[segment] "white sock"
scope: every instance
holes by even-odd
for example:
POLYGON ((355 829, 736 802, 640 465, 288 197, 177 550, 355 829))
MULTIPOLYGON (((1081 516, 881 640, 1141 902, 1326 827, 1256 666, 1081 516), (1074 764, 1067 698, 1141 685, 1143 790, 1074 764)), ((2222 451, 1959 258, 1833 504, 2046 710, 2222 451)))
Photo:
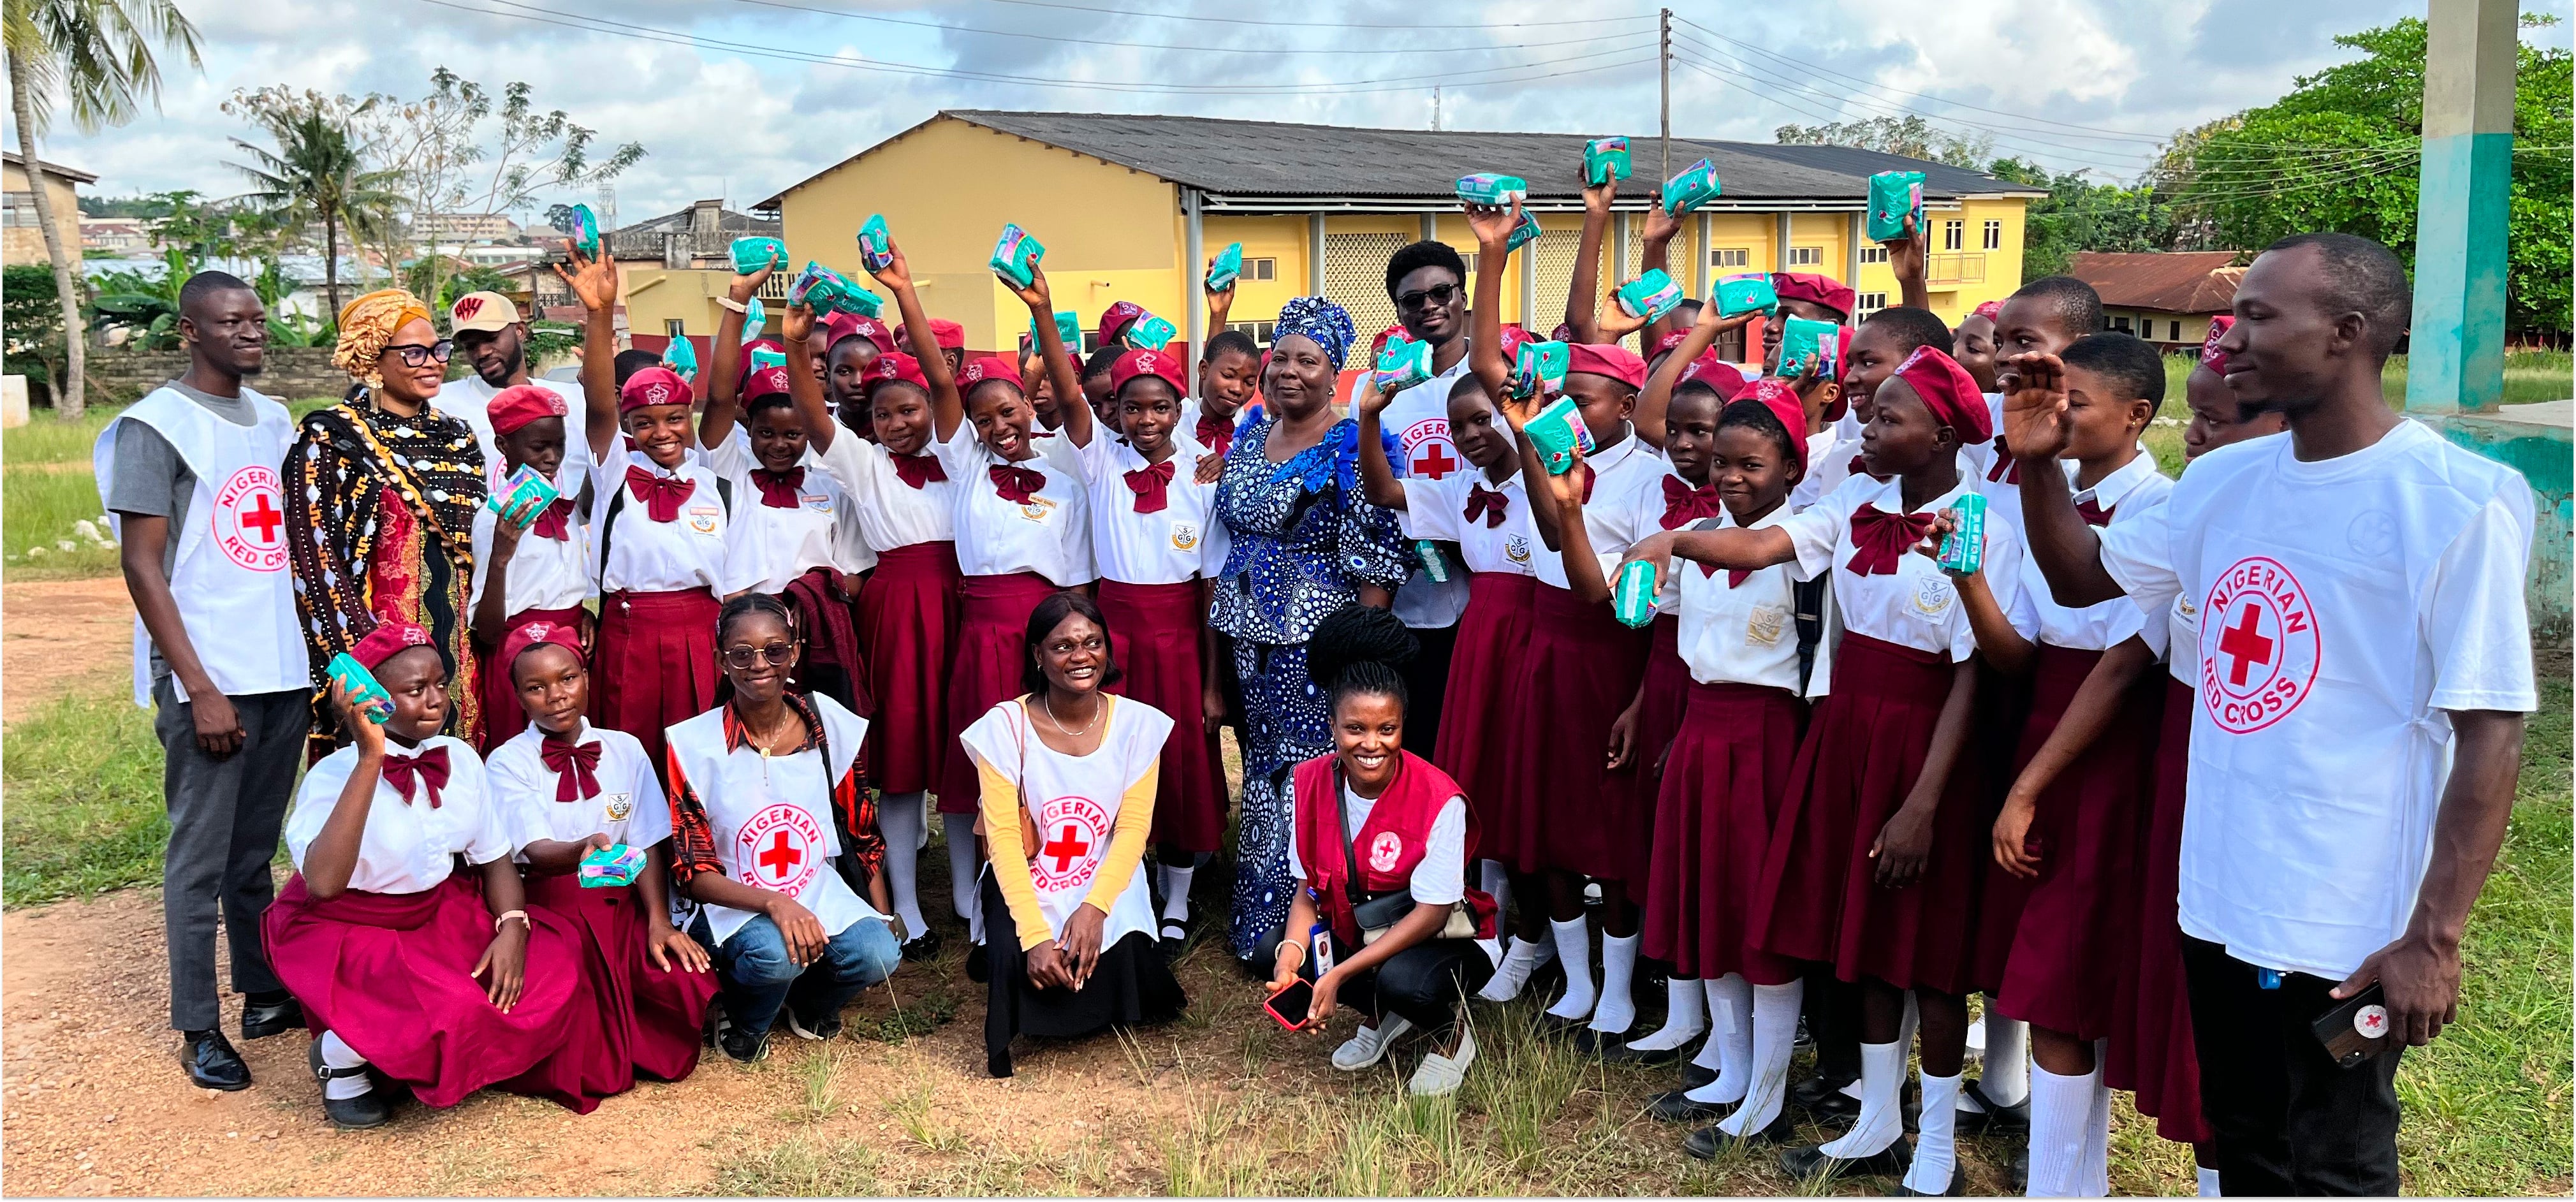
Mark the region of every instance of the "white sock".
POLYGON ((1162 865, 1161 870, 1165 894, 1165 901, 1162 916, 1165 923, 1186 924, 1190 914, 1189 895, 1195 870, 1194 866, 1178 866, 1162 865))
POLYGON ((1918 1193, 1937 1196, 1947 1193, 1956 1165, 1955 1128, 1956 1104, 1963 1078, 1958 1073, 1943 1078, 1926 1072, 1921 1075, 1922 1089, 1918 1135, 1904 1185, 1918 1193))
POLYGON ((1562 1019, 1582 1019, 1590 1014, 1597 999, 1591 973, 1587 922, 1583 917, 1550 924, 1553 942, 1565 969, 1566 982, 1564 994, 1545 1013, 1562 1019))
POLYGON ((1903 1136, 1900 1096, 1907 1071, 1907 1044, 1901 1042, 1884 1044, 1861 1043, 1862 1077, 1861 1109, 1848 1133, 1822 1146, 1824 1154, 1840 1159, 1862 1159, 1885 1150, 1903 1136))
POLYGON ((1525 940, 1516 935, 1511 937, 1497 964, 1494 974, 1476 996, 1484 1000, 1499 1003, 1508 1002, 1517 997, 1531 974, 1544 960, 1544 953, 1551 949, 1547 943, 1525 940))
POLYGON ((1632 1027, 1635 1019, 1632 978, 1642 936, 1612 937, 1605 934, 1603 940, 1603 979, 1591 1026, 1595 1032, 1612 1035, 1624 1034, 1632 1027))
POLYGON ((1985 1046, 1979 1091, 1998 1106, 2016 1106, 2030 1095, 2028 1044, 2028 1023, 2002 1016, 1991 1010, 1991 998, 1984 1018, 1985 1046))
POLYGON ((1708 1027, 1704 1011, 1706 995, 1700 980, 1673 976, 1668 981, 1668 1007, 1666 1022, 1653 1033, 1628 1042, 1627 1046, 1634 1051, 1657 1052, 1679 1049, 1699 1037, 1708 1027))
POLYGON ((1481 938, 1474 941, 1479 949, 1498 970, 1504 959, 1503 945, 1500 938, 1481 938))
MULTIPOLYGON (((334 1069, 361 1068, 368 1062, 335 1033, 326 1031, 320 1040, 321 1058, 326 1067, 334 1069)), ((348 1077, 333 1078, 324 1082, 325 1098, 332 1100, 345 1100, 358 1097, 371 1092, 373 1087, 369 1078, 362 1074, 348 1077)))
POLYGON ((1741 974, 1729 974, 1704 983, 1712 1019, 1708 1045, 1717 1049, 1717 1079, 1685 1095, 1693 1101, 1729 1106, 1746 1098, 1752 1074, 1752 988, 1741 974))
POLYGON ((1480 888, 1494 900, 1499 922, 1503 921, 1502 916, 1510 915, 1510 877, 1502 862, 1491 859, 1482 859, 1477 862, 1480 888))
POLYGON ((981 862, 973 829, 975 816, 971 814, 942 814, 943 830, 951 871, 952 904, 958 915, 968 923, 972 942, 981 946, 985 938, 980 905, 976 904, 978 876, 981 862))
POLYGON ((885 845, 885 869, 892 903, 907 935, 917 939, 928 932, 926 919, 920 908, 917 887, 919 849, 927 831, 923 792, 888 795, 880 799, 878 818, 885 845))
POLYGON ((2107 1164, 2107 1145, 2111 1092, 2104 1080, 2103 1066, 2107 1053, 2107 1040, 2096 1040, 2094 1046, 2095 1070, 2090 1076, 2092 1091, 2084 1139, 2083 1166, 2079 1182, 2088 1197, 2103 1197, 2108 1195, 2107 1164))
POLYGON ((1756 985, 1752 992, 1753 1033, 1751 1082, 1740 1107, 1717 1126, 1723 1133, 1741 1137, 1753 1136, 1766 1129, 1778 1118, 1785 1100, 1789 1065, 1794 1052, 1795 1035, 1803 996, 1803 981, 1793 980, 1786 985, 1756 985))
POLYGON ((2030 1067, 2031 1084, 2030 1164, 2026 1195, 2030 1197, 2078 1197, 2087 1139, 2086 1130, 2093 1110, 2093 1092, 2099 1082, 2099 1068, 2089 1075, 2061 1076, 2035 1064, 2030 1067))
POLYGON ((2222 1197, 2218 1170, 2206 1167, 2196 1167, 2197 1187, 2197 1197, 2222 1197))

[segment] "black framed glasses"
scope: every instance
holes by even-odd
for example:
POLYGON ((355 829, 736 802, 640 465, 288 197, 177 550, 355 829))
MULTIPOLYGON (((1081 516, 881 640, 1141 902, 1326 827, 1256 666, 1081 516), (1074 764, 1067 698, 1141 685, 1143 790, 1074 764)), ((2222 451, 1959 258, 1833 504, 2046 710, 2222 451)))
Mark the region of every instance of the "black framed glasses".
POLYGON ((1395 299, 1399 310, 1412 311, 1435 305, 1444 306, 1452 302, 1459 295, 1460 286, 1452 284, 1442 284, 1426 289, 1399 294, 1395 299))
POLYGON ((450 360, 454 347, 452 340, 442 339, 432 345, 408 344, 394 344, 384 348, 390 352, 398 352, 407 367, 421 367, 433 362, 444 364, 450 360))
POLYGON ((770 643, 764 646, 738 646, 725 648, 722 654, 724 662, 729 666, 738 669, 748 669, 764 662, 769 665, 784 666, 792 662, 798 649, 795 644, 783 641, 770 643))

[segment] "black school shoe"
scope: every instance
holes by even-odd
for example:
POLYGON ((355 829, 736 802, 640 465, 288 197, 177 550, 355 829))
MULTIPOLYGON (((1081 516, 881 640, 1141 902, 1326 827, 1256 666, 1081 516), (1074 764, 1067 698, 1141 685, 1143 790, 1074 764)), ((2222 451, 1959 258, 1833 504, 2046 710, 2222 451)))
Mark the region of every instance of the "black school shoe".
POLYGON ((250 1071, 236 1050, 219 1029, 186 1033, 179 1057, 192 1081, 197 1087, 230 1092, 248 1088, 252 1083, 250 1071))
POLYGON ((352 1098, 334 1099, 328 1096, 327 1090, 330 1080, 365 1075, 373 1084, 375 1078, 369 1066, 343 1069, 330 1068, 324 1065, 318 1038, 308 1049, 308 1063, 313 1076, 324 1088, 323 1108, 329 1121, 341 1129, 366 1129, 385 1125, 391 1118, 391 1107, 383 1091, 375 1088, 352 1098))
POLYGON ((899 946, 902 960, 909 963, 925 963, 935 959, 943 949, 944 944, 940 936, 934 931, 925 931, 899 946))
POLYGON ((1714 1124, 1693 1131, 1684 1139, 1683 1148, 1686 1154, 1698 1159, 1713 1159, 1730 1144, 1747 1143, 1787 1144, 1796 1137, 1796 1124, 1785 1109, 1771 1125, 1749 1137, 1736 1137, 1721 1131, 1714 1124))
POLYGON ((2030 1104, 2027 1097, 2020 1103, 2007 1107, 1994 1102, 1983 1092, 1981 1079, 1965 1082, 1962 1087, 1962 1094, 1984 1110, 1982 1114, 1962 1110, 1958 1116, 1958 1130, 1962 1133, 2005 1133, 2026 1134, 2029 1128, 2030 1104))
POLYGON ((1698 1122, 1719 1117, 1728 1107, 1724 1104, 1701 1102, 1689 1098, 1687 1089, 1659 1093, 1651 1100, 1648 1110, 1650 1116, 1660 1121, 1673 1122, 1698 1122))
POLYGON ((750 1064, 765 1059, 769 1050, 769 1032, 765 1030, 757 1033, 749 1032, 728 1020, 720 1026, 717 1038, 718 1046, 726 1057, 738 1064, 750 1064))
POLYGON ((1896 1197, 1965 1197, 1964 1181, 1965 1165, 1954 1165, 1948 1186, 1940 1194, 1929 1194, 1915 1190, 1900 1180, 1897 1186, 1886 1195, 1896 1197))
POLYGON ((1851 1081, 1812 1076, 1791 1088, 1790 1103, 1803 1107, 1816 1122, 1847 1121, 1856 1117, 1860 1109, 1860 1100, 1842 1091, 1851 1081))
POLYGON ((1782 1171, 1795 1179, 1803 1181, 1828 1174, 1835 1178, 1902 1174, 1910 1165, 1910 1146, 1900 1137, 1878 1153, 1854 1159, 1837 1158, 1825 1153, 1822 1145, 1801 1146, 1781 1151, 1777 1162, 1782 1171))
POLYGON ((1680 1073, 1681 1085, 1684 1091, 1695 1089, 1714 1082, 1719 1075, 1717 1070, 1701 1066, 1694 1062, 1684 1062, 1681 1067, 1680 1073))
POLYGON ((306 1018, 299 1004, 291 995, 281 993, 264 1002, 257 994, 245 1001, 241 1023, 242 1036, 246 1040, 258 1040, 306 1026, 306 1018))

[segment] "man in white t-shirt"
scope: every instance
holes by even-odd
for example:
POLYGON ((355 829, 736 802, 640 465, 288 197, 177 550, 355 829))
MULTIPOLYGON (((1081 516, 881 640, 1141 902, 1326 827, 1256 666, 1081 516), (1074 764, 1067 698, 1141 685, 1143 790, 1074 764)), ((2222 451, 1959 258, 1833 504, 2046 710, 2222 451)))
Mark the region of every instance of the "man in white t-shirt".
MULTIPOLYGON (((499 292, 480 291, 459 298, 449 310, 450 334, 456 355, 468 361, 473 374, 446 383, 432 402, 437 409, 468 423, 482 448, 491 484, 497 485, 505 473, 487 411, 490 402, 502 389, 527 383, 554 391, 564 399, 567 413, 581 413, 583 401, 575 386, 531 377, 526 352, 530 329, 512 300, 499 292)), ((559 479, 587 480, 590 458, 585 438, 567 438, 559 479)))
MULTIPOLYGON (((2226 1195, 2396 1194, 2399 1190, 2395 1070, 2401 1048, 2428 1044, 2458 1013, 2462 931, 2501 844, 2514 798, 2525 713, 2538 708, 2523 589, 2533 525, 2532 494, 2518 472, 2459 448, 2387 408, 2381 368, 2411 316, 2407 280, 2399 261, 2376 242, 2317 233, 2278 241, 2251 265, 2234 298, 2235 324, 2222 339, 2229 388, 2245 406, 2284 413, 2290 432, 2214 450, 2197 461, 2160 510, 2096 532, 2080 520, 2059 471, 2023 471, 2020 484, 2030 550, 2060 604, 2090 604, 2126 592, 2153 616, 2179 601, 2200 611, 2199 703, 2192 726, 2178 901, 2205 1110, 2226 1195), (2339 1068, 2313 1025, 2324 1018, 2386 1049, 2352 1068, 2339 1068)), ((2028 462, 2057 458, 2066 442, 2065 398, 2054 356, 2024 356, 2005 411, 2011 451, 2028 462)))
MULTIPOLYGON (((1432 346, 1431 379, 1395 394, 1383 416, 1384 430, 1403 444, 1405 477, 1438 481, 1454 474, 1474 471, 1459 454, 1449 429, 1447 400, 1453 384, 1469 372, 1466 270, 1462 255, 1446 243, 1424 239, 1402 248, 1391 257, 1384 279, 1406 337, 1432 346)), ((1434 579, 1417 555, 1408 581, 1397 589, 1392 609, 1415 634, 1420 652, 1402 671, 1412 698, 1407 725, 1418 746, 1431 747, 1437 740, 1448 671, 1468 594, 1469 576, 1453 545, 1442 549, 1446 581, 1434 579)))

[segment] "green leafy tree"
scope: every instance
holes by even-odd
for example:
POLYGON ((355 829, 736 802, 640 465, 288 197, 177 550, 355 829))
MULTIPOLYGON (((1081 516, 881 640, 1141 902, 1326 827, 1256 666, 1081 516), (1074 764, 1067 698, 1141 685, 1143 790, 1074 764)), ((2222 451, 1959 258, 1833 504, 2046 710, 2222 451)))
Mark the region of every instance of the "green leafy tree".
POLYGON ((274 88, 239 93, 223 107, 229 113, 246 116, 264 128, 276 145, 274 151, 237 138, 231 141, 251 162, 227 164, 249 181, 252 189, 241 198, 299 229, 318 221, 322 227, 326 301, 332 315, 341 310, 338 262, 343 231, 356 240, 387 231, 403 198, 394 189, 396 173, 370 166, 364 148, 351 130, 352 120, 365 114, 377 101, 274 88))
POLYGON ((2175 214, 2152 187, 2098 183, 2079 172, 2052 174, 2036 164, 2016 158, 1996 159, 1986 167, 1988 173, 2015 183, 2048 190, 2048 196, 2031 201, 2025 211, 2023 282, 2064 273, 2074 254, 2080 251, 2157 251, 2171 248, 2177 233, 2175 214))
MULTIPOLYGON (((161 88, 160 53, 177 54, 191 68, 201 68, 198 32, 171 0, 0 0, 0 26, 20 154, 31 172, 40 165, 39 142, 50 129, 57 96, 68 102, 75 124, 85 132, 127 123, 147 103, 157 107, 161 88)), ((79 328, 84 285, 76 263, 76 239, 66 239, 62 223, 67 215, 55 212, 49 192, 39 185, 30 191, 51 267, 60 319, 66 330, 79 328)), ((64 386, 56 392, 56 412, 64 420, 78 419, 85 405, 85 350, 81 338, 66 339, 64 386)))
POLYGON ((48 264, 9 264, 0 275, 0 360, 5 360, 8 374, 32 377, 50 399, 60 394, 66 354, 61 311, 57 304, 52 273, 48 264))
POLYGON ((1776 144, 1831 145, 1864 149, 1974 169, 1992 153, 1993 139, 1983 134, 1961 135, 1938 129, 1919 116, 1885 116, 1810 126, 1787 124, 1775 129, 1776 144))

